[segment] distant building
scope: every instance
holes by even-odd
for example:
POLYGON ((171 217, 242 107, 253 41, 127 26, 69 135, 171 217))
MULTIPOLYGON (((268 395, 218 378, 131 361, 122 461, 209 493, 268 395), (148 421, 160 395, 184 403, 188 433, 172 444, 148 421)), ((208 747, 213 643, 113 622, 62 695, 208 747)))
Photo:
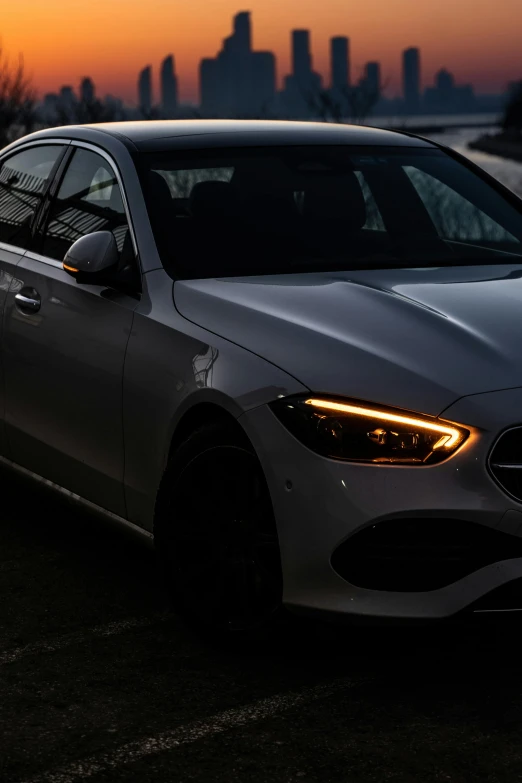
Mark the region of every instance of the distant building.
POLYGON ((163 60, 161 67, 160 79, 161 83, 161 103, 163 115, 167 118, 173 118, 176 114, 178 107, 178 87, 177 78, 175 74, 174 57, 170 55, 163 60))
POLYGON ((237 53, 241 56, 248 56, 252 49, 252 42, 251 27, 250 12, 240 12, 234 17, 233 24, 234 31, 233 38, 237 53))
POLYGON ((420 53, 418 48, 411 47, 403 52, 403 91, 405 110, 411 113, 416 113, 420 110, 421 90, 420 53))
POLYGON ((252 98, 258 113, 263 116, 269 112, 274 103, 276 92, 276 58, 272 52, 267 51, 265 52, 252 52, 252 68, 251 72, 252 86, 252 98))
POLYGON ((240 115, 247 116, 254 110, 252 86, 252 54, 251 39, 252 41, 250 12, 240 12, 233 18, 233 35, 228 39, 229 47, 229 55, 227 63, 228 80, 229 88, 228 101, 231 112, 236 112, 240 115))
POLYGON ((70 86, 65 85, 61 87, 59 95, 59 101, 64 105, 73 105, 76 101, 76 97, 74 91, 74 89, 70 86))
POLYGON ((49 93, 44 96, 41 106, 41 115, 44 121, 53 122, 55 121, 58 113, 59 97, 56 93, 49 93))
POLYGON ((220 72, 218 60, 211 58, 205 58, 200 61, 199 73, 200 93, 200 101, 203 112, 208 116, 214 117, 220 115, 220 94, 219 90, 220 86, 219 74, 220 72))
POLYGON ((449 95, 455 86, 455 80, 453 74, 449 72, 445 69, 441 69, 436 75, 435 80, 435 84, 437 89, 442 92, 449 95))
POLYGON ((86 77, 81 81, 80 88, 80 99, 86 103, 91 104, 95 99, 95 86, 93 81, 90 77, 86 77))
POLYGON ((344 91, 350 84, 350 69, 349 46, 349 38, 340 36, 331 38, 331 86, 332 90, 344 91))
POLYGON ((103 102, 104 104, 112 115, 112 119, 115 121, 119 120, 123 120, 127 118, 127 113, 123 104, 123 101, 119 98, 110 94, 104 96, 103 102))
POLYGON ((201 107, 204 116, 225 117, 258 116, 267 112, 274 100, 276 86, 275 65, 275 56, 269 52, 252 52, 252 38, 250 12, 240 12, 233 18, 233 33, 223 41, 223 45, 216 58, 206 58, 201 61, 199 70, 201 107))
POLYGON ((138 80, 138 104, 140 109, 143 114, 150 114, 152 107, 152 70, 151 66, 147 66, 140 72, 138 80))
POLYGON ((75 111, 77 103, 77 99, 74 90, 71 86, 63 85, 60 90, 56 106, 61 122, 65 122, 67 120, 74 121, 75 117, 75 111))
POLYGON ((318 95, 322 88, 322 81, 321 76, 313 71, 310 38, 310 32, 306 30, 294 30, 291 35, 292 51, 292 74, 285 77, 285 87, 281 99, 281 107, 285 114, 296 117, 307 117, 314 113, 313 107, 318 95))
POLYGON ((311 70, 310 35, 310 31, 306 30, 294 30, 292 33, 292 69, 294 78, 297 83, 305 84, 309 77, 311 70))
POLYGON ((370 95, 380 96, 381 92, 381 70, 380 63, 376 62, 368 62, 365 67, 364 85, 370 95))
POLYGON ((455 79, 452 73, 442 68, 435 76, 435 86, 426 88, 424 92, 423 105, 423 109, 429 113, 464 113, 476 110, 477 103, 472 85, 456 85, 455 79))

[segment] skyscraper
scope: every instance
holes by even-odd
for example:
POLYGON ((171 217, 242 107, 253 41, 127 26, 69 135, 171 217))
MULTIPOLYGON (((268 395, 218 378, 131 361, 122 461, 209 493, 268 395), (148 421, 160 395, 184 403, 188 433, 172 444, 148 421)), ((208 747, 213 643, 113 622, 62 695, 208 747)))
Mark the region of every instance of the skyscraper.
POLYGON ((376 62, 367 62, 365 69, 365 77, 364 82, 369 94, 379 96, 381 91, 381 82, 380 63, 376 62))
POLYGON ((138 104, 139 108, 143 114, 149 114, 152 108, 152 70, 151 66, 147 66, 139 73, 138 84, 138 104))
POLYGON ((254 113, 263 115, 271 108, 275 98, 276 88, 276 62, 274 54, 268 51, 264 52, 252 52, 251 87, 252 92, 251 99, 252 109, 254 113))
POLYGON ((202 109, 206 116, 248 116, 256 115, 268 108, 267 104, 273 101, 275 93, 275 59, 270 52, 253 52, 251 44, 251 21, 249 12, 240 12, 233 18, 233 33, 224 40, 221 49, 216 58, 206 58, 200 62, 200 89, 202 109))
POLYGON ((220 98, 220 72, 218 60, 215 58, 203 58, 200 63, 199 73, 200 85, 200 101, 203 112, 207 117, 219 117, 221 113, 220 98))
POLYGON ((410 112, 417 112, 420 108, 420 52, 418 48, 409 48, 403 52, 403 91, 406 110, 410 112))
POLYGON ((176 113, 178 105, 178 88, 174 65, 174 59, 172 55, 169 55, 162 61, 160 78, 161 82, 161 101, 163 114, 167 118, 173 118, 176 113))
POLYGON ((293 76, 298 84, 305 83, 308 81, 311 71, 310 36, 309 30, 294 30, 292 33, 292 58, 293 76))
POLYGON ((342 90, 350 85, 349 39, 347 37, 339 36, 331 38, 331 86, 333 90, 342 90))
POLYGON ((89 104, 93 102, 95 97, 95 85, 90 77, 86 77, 81 81, 80 88, 80 97, 82 101, 89 104))
POLYGON ((281 109, 290 116, 303 118, 308 116, 312 113, 311 106, 318 98, 322 83, 321 76, 312 70, 312 61, 310 39, 310 32, 306 30, 293 30, 291 34, 292 60, 292 74, 285 77, 285 88, 281 96, 281 109))
POLYGON ((234 17, 233 24, 234 33, 233 33, 237 54, 244 55, 251 52, 251 29, 250 12, 244 11, 245 12, 240 12, 234 17))
POLYGON ((248 116, 252 109, 252 72, 251 31, 250 12, 240 12, 234 17, 233 24, 234 33, 231 38, 232 56, 229 62, 229 81, 231 92, 231 103, 239 114, 248 116))

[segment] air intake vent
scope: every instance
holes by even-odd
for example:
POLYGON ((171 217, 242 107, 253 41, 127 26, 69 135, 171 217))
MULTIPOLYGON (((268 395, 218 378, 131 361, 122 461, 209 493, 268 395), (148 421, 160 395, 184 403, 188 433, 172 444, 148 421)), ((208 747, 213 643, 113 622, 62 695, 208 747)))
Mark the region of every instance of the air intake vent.
POLYGON ((492 474, 501 487, 512 497, 522 502, 522 426, 508 430, 502 434, 492 450, 489 460, 489 467, 492 474))
POLYGON ((474 572, 493 563, 522 557, 522 539, 470 521, 456 519, 420 518, 383 520, 356 533, 344 541, 334 552, 331 559, 332 566, 339 575, 355 586, 382 591, 420 592, 438 589, 453 583, 474 572))

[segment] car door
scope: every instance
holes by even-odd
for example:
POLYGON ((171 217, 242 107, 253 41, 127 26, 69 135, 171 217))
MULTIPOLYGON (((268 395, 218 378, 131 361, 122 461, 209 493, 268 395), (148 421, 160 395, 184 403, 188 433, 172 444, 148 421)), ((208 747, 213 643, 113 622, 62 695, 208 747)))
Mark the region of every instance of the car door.
POLYGON ((16 280, 7 296, 4 324, 5 411, 7 432, 13 461, 43 477, 119 515, 125 515, 123 481, 122 381, 124 360, 138 294, 113 286, 80 284, 63 269, 62 260, 73 241, 93 231, 108 230, 113 232, 121 255, 130 263, 137 264, 129 221, 116 168, 107 155, 85 144, 71 146, 71 156, 56 193, 50 196, 36 252, 28 251, 16 267, 16 280))
MULTIPOLYGON (((0 162, 0 332, 7 295, 15 280, 15 269, 32 241, 36 219, 53 173, 57 168, 66 148, 62 143, 32 144, 8 153, 0 162)), ((5 428, 5 383, 2 363, 0 363, 0 455, 10 457, 5 428)))

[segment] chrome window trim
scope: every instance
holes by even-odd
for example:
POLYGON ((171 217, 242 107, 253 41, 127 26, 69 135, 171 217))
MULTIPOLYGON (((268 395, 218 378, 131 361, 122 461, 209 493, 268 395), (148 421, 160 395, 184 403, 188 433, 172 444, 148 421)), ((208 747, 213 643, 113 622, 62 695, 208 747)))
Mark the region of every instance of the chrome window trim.
POLYGON ((4 158, 8 158, 13 154, 20 152, 29 147, 36 146, 40 146, 57 145, 68 146, 72 143, 72 139, 65 138, 61 139, 56 137, 51 138, 41 138, 37 140, 26 141, 22 141, 14 146, 10 146, 4 154, 0 155, 0 164, 3 162, 4 158))
POLYGON ((3 165, 3 162, 12 156, 34 146, 42 146, 59 145, 67 147, 72 143, 70 139, 65 139, 52 138, 48 139, 43 139, 25 142, 18 144, 14 147, 12 147, 5 152, 5 154, 0 155, 0 166, 3 165))
POLYGON ((56 260, 49 257, 43 256, 32 251, 27 251, 24 256, 24 257, 56 268, 63 269, 63 264, 56 260))
POLYGON ((71 140, 71 146, 75 148, 82 148, 87 149, 101 156, 110 164, 116 176, 116 178, 122 197, 123 205, 131 234, 131 238, 136 259, 139 266, 139 260, 138 247, 130 210, 129 204, 125 190, 123 180, 117 164, 109 153, 93 144, 81 141, 71 140))
POLYGON ((19 255, 24 255, 26 252, 26 248, 23 248, 6 243, 0 241, 0 249, 5 251, 15 253, 19 255))

